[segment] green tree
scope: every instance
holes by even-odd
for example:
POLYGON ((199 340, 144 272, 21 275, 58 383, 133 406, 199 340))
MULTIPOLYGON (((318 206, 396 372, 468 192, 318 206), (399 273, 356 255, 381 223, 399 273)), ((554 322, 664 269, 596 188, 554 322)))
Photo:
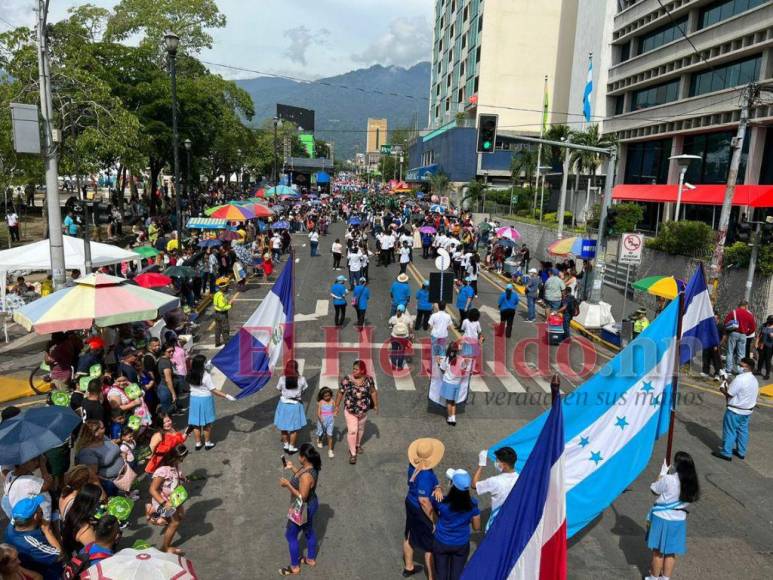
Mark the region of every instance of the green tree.
POLYGON ((225 27, 226 20, 214 0, 121 0, 115 7, 107 23, 105 38, 108 42, 124 41, 132 37, 140 36, 140 46, 149 47, 161 60, 165 52, 164 35, 170 30, 180 37, 179 52, 193 55, 205 48, 212 48, 212 37, 206 29, 225 27))
POLYGON ((437 173, 430 176, 430 181, 431 189, 433 194, 440 196, 438 197, 446 196, 450 182, 448 175, 441 171, 437 173))
POLYGON ((531 147, 522 149, 513 155, 511 163, 511 174, 514 183, 520 181, 524 182, 529 188, 533 187, 534 178, 537 168, 537 150, 531 147))
MULTIPOLYGON (((570 157, 570 166, 574 168, 575 178, 570 207, 574 207, 574 199, 579 189, 580 174, 588 175, 588 189, 590 185, 590 179, 596 172, 602 161, 602 155, 595 152, 583 150, 575 150, 570 157)), ((598 124, 594 124, 581 131, 573 131, 570 136, 573 143, 606 149, 616 146, 616 139, 610 135, 601 135, 598 124)), ((580 213, 587 217, 590 210, 589 206, 590 200, 590 189, 586 193, 583 208, 580 213)), ((571 219, 574 223, 575 216, 571 219)))
MULTIPOLYGON (((547 146, 543 148, 543 155, 541 161, 543 165, 560 165, 563 161, 563 148, 558 146, 547 146)), ((556 124, 549 127, 544 136, 545 140, 558 141, 565 141, 571 134, 571 130, 568 125, 562 124, 556 124)))

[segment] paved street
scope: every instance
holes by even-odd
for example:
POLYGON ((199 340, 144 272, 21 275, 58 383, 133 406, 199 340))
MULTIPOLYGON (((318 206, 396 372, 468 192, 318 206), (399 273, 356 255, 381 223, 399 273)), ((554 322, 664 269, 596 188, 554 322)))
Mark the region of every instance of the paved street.
MULTIPOLYGON (((473 381, 469 402, 459 415, 457 428, 446 426, 443 410, 427 404, 427 377, 418 376, 419 356, 415 356, 411 376, 395 380, 376 364, 376 379, 381 401, 381 415, 369 417, 364 446, 366 451, 355 466, 348 465, 342 417, 337 418, 337 454, 333 460, 324 455, 319 485, 320 509, 314 523, 321 541, 317 570, 304 569, 304 575, 316 577, 385 579, 399 577, 404 511, 406 448, 413 439, 424 436, 439 437, 446 445, 445 457, 435 473, 443 473, 448 467, 473 469, 479 452, 538 415, 549 403, 548 378, 511 377, 512 367, 502 376, 486 376, 473 381)), ((279 433, 271 425, 278 396, 273 382, 257 395, 235 403, 218 400, 218 419, 214 428, 215 450, 192 452, 184 467, 197 479, 190 484, 192 497, 179 542, 205 578, 219 577, 226 568, 232 578, 270 578, 289 560, 284 535, 288 495, 278 484, 281 473, 279 433)), ((724 400, 712 389, 683 388, 674 448, 689 451, 695 458, 702 488, 702 499, 691 508, 688 533, 689 552, 679 564, 679 577, 728 578, 743 570, 745 578, 770 578, 773 574, 773 558, 770 548, 773 520, 770 490, 773 467, 767 437, 773 430, 770 404, 759 407, 752 418, 750 447, 747 461, 720 462, 709 454, 719 444, 724 400)), ((666 444, 662 440, 648 468, 601 518, 570 542, 569 567, 571 578, 639 578, 646 572, 649 554, 645 544, 645 516, 653 500, 648 487, 657 475, 666 444)), ((319 386, 337 387, 331 360, 324 360, 325 329, 333 324, 328 289, 334 278, 329 248, 335 236, 343 237, 343 225, 335 224, 330 235, 320 241, 321 257, 311 259, 303 234, 293 238, 297 249, 296 312, 302 315, 296 329, 297 356, 311 388, 304 396, 309 418, 313 415, 319 386)), ((372 261, 370 270, 372 295, 367 319, 373 328, 373 344, 380 345, 387 339, 388 289, 399 267, 377 268, 372 261)), ((494 344, 491 328, 499 288, 492 276, 482 275, 479 284, 486 340, 483 357, 490 375, 494 344)), ((232 333, 250 316, 271 285, 253 282, 235 298, 231 319, 232 333)), ((350 307, 340 336, 341 348, 358 348, 350 307)), ((537 329, 518 317, 508 347, 536 335, 537 329)), ((428 274, 433 263, 418 256, 410 280, 415 292, 418 276, 428 274)), ((127 540, 156 538, 157 530, 148 526, 132 527, 127 540)), ((211 357, 216 353, 210 329, 197 349, 211 357)), ((348 370, 357 353, 345 352, 338 359, 342 369, 348 370)), ((580 381, 563 378, 562 389, 570 393, 580 381)), ((237 389, 226 381, 223 388, 232 394, 237 389)), ((311 430, 302 433, 300 441, 309 441, 311 430)), ((484 520, 488 515, 488 502, 483 500, 484 520)), ((474 545, 482 536, 473 534, 474 545)))

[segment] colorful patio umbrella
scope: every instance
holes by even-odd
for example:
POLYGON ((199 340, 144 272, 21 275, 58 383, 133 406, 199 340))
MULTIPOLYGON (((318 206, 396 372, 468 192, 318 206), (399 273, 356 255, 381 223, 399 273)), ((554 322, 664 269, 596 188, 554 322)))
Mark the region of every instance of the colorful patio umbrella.
POLYGON ((159 251, 151 246, 141 246, 133 248, 133 251, 140 255, 143 259, 147 259, 155 257, 159 255, 159 251))
POLYGON ((211 217, 237 221, 245 221, 256 217, 254 213, 249 206, 243 205, 238 205, 233 203, 231 204, 227 204, 219 208, 211 214, 211 217))
POLYGON ((497 237, 511 240, 512 241, 516 241, 521 238, 521 234, 515 229, 511 227, 507 226, 505 227, 501 227, 494 230, 497 237))
POLYGON ((260 188, 254 192, 254 198, 262 199, 266 197, 266 191, 264 188, 260 188))
POLYGON ((173 283, 172 278, 162 274, 150 272, 137 275, 133 281, 143 288, 155 288, 167 286, 173 283))
POLYGON ((675 299, 681 291, 685 290, 685 285, 684 281, 677 279, 672 276, 650 276, 637 281, 631 285, 634 289, 671 300, 675 299))
POLYGON ((177 298, 135 285, 127 284, 125 279, 101 274, 92 274, 77 280, 74 286, 62 289, 28 304, 14 313, 14 320, 28 330, 33 330, 38 334, 46 334, 61 331, 89 329, 93 324, 101 327, 112 326, 125 323, 152 320, 179 306, 179 302, 177 298))
POLYGON ((580 255, 582 251, 582 238, 578 237, 569 237, 567 238, 560 239, 549 244, 547 250, 549 254, 553 255, 562 256, 571 254, 576 255, 580 255))
POLYGON ((245 202, 243 206, 249 209, 253 213, 254 217, 259 218, 263 218, 273 216, 274 212, 269 208, 261 203, 249 202, 245 202))

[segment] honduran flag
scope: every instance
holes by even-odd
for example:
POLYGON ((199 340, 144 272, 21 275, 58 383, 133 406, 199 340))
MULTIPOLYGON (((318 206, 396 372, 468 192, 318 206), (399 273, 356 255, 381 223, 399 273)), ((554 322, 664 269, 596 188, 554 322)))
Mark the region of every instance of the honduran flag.
POLYGON ((524 466, 516 483, 482 542, 467 565, 462 575, 462 580, 535 580, 563 580, 567 578, 567 549, 566 498, 564 464, 564 431, 561 396, 555 396, 552 407, 533 450, 524 466))
POLYGON ((213 364, 241 390, 236 398, 243 398, 258 391, 269 382, 274 368, 281 359, 284 352, 293 353, 293 321, 294 311, 293 276, 294 260, 290 258, 271 290, 248 320, 237 333, 212 360, 213 364))
POLYGON ((685 290, 682 320, 682 332, 680 346, 680 364, 686 364, 691 360, 693 355, 705 349, 712 348, 720 344, 720 337, 714 317, 714 313, 702 263, 692 276, 685 290))

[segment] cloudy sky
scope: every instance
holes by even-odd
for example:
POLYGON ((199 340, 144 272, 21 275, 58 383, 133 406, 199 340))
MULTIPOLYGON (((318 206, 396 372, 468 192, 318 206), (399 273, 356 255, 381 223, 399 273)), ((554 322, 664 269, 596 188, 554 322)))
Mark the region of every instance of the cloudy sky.
MULTIPOLYGON (((225 29, 211 31, 214 37, 214 48, 201 54, 203 60, 256 70, 310 79, 333 75, 374 64, 408 66, 430 58, 432 37, 431 24, 434 0, 217 0, 218 5, 227 18, 225 29)), ((8 29, 8 25, 32 25, 34 21, 33 7, 37 0, 0 0, 0 30, 8 29)), ((51 20, 58 20, 65 16, 69 7, 89 3, 77 0, 51 0, 51 20)), ((257 75, 211 67, 225 76, 245 78, 257 75)), ((91 4, 112 7, 118 0, 91 0, 91 4)))

